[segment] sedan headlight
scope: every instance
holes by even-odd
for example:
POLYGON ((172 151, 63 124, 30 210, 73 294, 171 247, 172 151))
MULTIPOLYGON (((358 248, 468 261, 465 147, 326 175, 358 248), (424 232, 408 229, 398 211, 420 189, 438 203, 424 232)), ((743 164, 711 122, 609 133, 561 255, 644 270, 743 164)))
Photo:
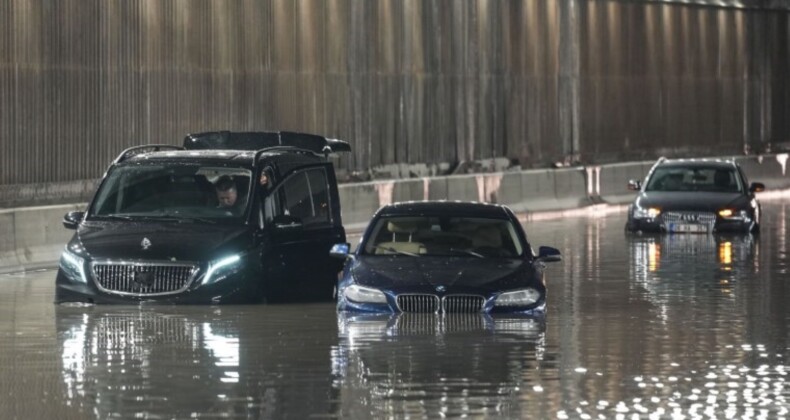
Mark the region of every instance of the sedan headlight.
POLYGON ((204 285, 219 281, 238 271, 241 266, 241 257, 238 255, 233 255, 228 257, 217 260, 211 263, 210 264, 202 283, 204 285))
POLYGON ((734 220, 742 220, 747 221, 750 219, 747 210, 742 210, 738 211, 731 209, 723 209, 718 212, 719 216, 725 219, 734 220))
POLYGON ((496 299, 495 306, 527 306, 535 303, 540 299, 541 293, 536 289, 530 288, 520 290, 502 293, 496 299))
POLYGON ((60 259, 59 266, 63 271, 66 276, 73 280, 76 280, 83 283, 87 283, 87 278, 84 271, 84 258, 79 257, 67 250, 64 250, 60 259))
POLYGON ((633 217, 636 219, 653 219, 657 217, 661 214, 661 209, 652 207, 650 208, 642 208, 635 205, 633 213, 633 217))
POLYGON ((352 301, 359 303, 387 303, 386 295, 379 290, 357 285, 351 285, 344 290, 345 297, 352 301))

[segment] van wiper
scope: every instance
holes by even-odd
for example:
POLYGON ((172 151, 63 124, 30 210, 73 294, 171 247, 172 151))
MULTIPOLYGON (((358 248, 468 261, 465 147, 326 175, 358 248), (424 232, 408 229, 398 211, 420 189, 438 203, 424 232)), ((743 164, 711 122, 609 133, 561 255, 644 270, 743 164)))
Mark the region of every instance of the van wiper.
POLYGON ((118 220, 131 221, 135 219, 131 216, 123 215, 92 215, 91 218, 94 218, 102 220, 118 220))
POLYGON ((177 218, 173 218, 173 219, 193 221, 200 222, 206 224, 217 224, 217 221, 211 219, 199 217, 185 216, 184 216, 177 218))

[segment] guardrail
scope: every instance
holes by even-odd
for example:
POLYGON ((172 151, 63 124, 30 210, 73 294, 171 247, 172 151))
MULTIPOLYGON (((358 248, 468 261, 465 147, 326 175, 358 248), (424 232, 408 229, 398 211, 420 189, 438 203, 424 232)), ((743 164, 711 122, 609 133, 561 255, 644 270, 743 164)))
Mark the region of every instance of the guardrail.
MULTIPOLYGON (((576 209, 598 204, 622 205, 631 201, 636 194, 626 188, 629 179, 643 179, 654 162, 648 161, 592 166, 422 178, 371 182, 340 185, 340 196, 343 220, 348 230, 361 230, 379 207, 393 202, 446 199, 451 200, 493 202, 507 205, 520 214, 576 209)), ((60 205, 0 210, 0 272, 20 271, 54 266, 64 246, 74 232, 62 227, 61 221, 65 212, 84 209, 85 204, 60 205)), ((788 154, 735 157, 750 180, 763 182, 769 190, 790 189, 790 178, 787 174, 788 154)))

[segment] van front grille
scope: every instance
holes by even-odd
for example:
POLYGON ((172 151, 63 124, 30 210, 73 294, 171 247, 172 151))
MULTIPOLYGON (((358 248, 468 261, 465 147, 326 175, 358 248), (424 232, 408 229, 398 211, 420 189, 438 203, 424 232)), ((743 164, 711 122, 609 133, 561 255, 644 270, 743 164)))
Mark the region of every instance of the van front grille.
POLYGON ((129 295, 150 296, 173 294, 186 290, 198 269, 196 264, 185 264, 146 262, 125 262, 121 263, 109 262, 98 262, 93 264, 93 276, 99 288, 106 292, 129 295))

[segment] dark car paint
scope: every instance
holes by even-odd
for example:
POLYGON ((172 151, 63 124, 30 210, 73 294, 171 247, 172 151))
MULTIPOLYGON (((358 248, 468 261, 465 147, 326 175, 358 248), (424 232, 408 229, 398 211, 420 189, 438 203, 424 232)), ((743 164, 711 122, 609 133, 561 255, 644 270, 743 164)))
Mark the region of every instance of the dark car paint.
POLYGON ((709 212, 717 215, 713 231, 720 232, 758 232, 761 212, 759 203, 751 189, 745 189, 749 184, 739 165, 729 161, 715 161, 659 160, 651 169, 643 182, 635 184, 640 187, 639 192, 633 203, 628 207, 628 217, 625 227, 626 231, 663 232, 665 228, 660 218, 654 219, 638 219, 633 217, 635 207, 648 208, 655 207, 661 209, 662 214, 668 211, 680 211, 709 212), (710 167, 735 170, 741 185, 741 191, 731 192, 651 191, 645 190, 655 169, 660 166, 665 167, 710 167), (735 211, 746 210, 754 223, 744 223, 738 220, 726 219, 718 215, 718 211, 725 208, 735 209, 735 211))
MULTIPOLYGON (((157 221, 152 219, 143 221, 105 220, 90 216, 90 210, 111 169, 107 172, 67 247, 92 260, 117 259, 127 261, 185 261, 198 263, 200 271, 187 290, 182 293, 163 296, 124 296, 99 290, 92 280, 89 265, 86 260, 85 274, 89 277, 88 284, 70 281, 60 269, 56 279, 56 302, 123 303, 146 302, 169 303, 255 303, 260 302, 329 300, 342 263, 327 254, 334 243, 345 242, 345 231, 342 224, 336 178, 331 163, 310 154, 268 153, 262 155, 259 165, 253 165, 254 153, 233 151, 200 151, 196 152, 170 151, 136 156, 120 164, 171 163, 195 163, 243 167, 254 170, 252 180, 257 180, 264 169, 270 172, 273 190, 292 173, 315 167, 326 167, 331 219, 331 225, 318 228, 259 226, 257 219, 259 200, 253 198, 264 192, 258 182, 252 182, 243 218, 235 224, 208 224, 197 221, 157 221), (247 260, 239 271, 217 283, 201 286, 200 279, 205 273, 210 261, 232 254, 243 254, 247 260), (144 237, 153 244, 145 251, 141 245, 144 237)), ((63 221, 67 227, 79 218, 73 213, 63 221)))
MULTIPOLYGON (((397 294, 405 293, 432 294, 440 297, 450 295, 479 295, 485 298, 484 312, 494 313, 511 312, 529 313, 540 312, 545 305, 546 290, 543 272, 544 264, 533 255, 525 234, 515 215, 507 207, 476 203, 438 202, 410 202, 385 206, 376 213, 366 229, 362 240, 355 253, 349 255, 338 285, 338 309, 342 311, 377 312, 392 312, 397 306, 395 301, 397 294), (513 223, 524 250, 524 255, 516 258, 479 258, 471 256, 447 257, 433 256, 379 255, 364 255, 362 251, 378 219, 384 216, 418 216, 483 217, 504 219, 513 223), (530 287, 540 290, 541 298, 529 307, 505 308, 493 306, 495 298, 502 292, 520 289, 530 287), (352 284, 376 288, 384 292, 389 304, 356 303, 345 298, 342 291, 352 284)), ((559 252, 552 248, 546 247, 552 255, 559 256, 559 252)))

